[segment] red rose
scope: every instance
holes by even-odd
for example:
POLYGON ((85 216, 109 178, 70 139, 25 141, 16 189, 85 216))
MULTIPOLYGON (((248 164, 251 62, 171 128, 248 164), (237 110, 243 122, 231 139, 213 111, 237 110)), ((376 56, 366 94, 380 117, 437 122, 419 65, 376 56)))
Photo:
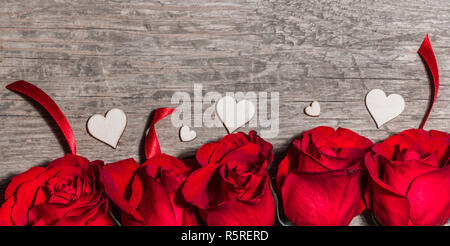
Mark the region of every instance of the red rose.
POLYGON ((197 225, 196 214, 194 207, 186 203, 181 194, 181 188, 186 178, 191 172, 192 169, 176 158, 165 154, 161 154, 146 161, 142 166, 138 165, 134 159, 129 159, 106 165, 102 171, 100 178, 105 188, 106 193, 117 206, 120 211, 121 224, 128 226, 154 226, 197 225))
POLYGON ((286 217, 297 225, 348 225, 355 216, 361 213, 364 209, 360 186, 362 161, 366 152, 373 144, 370 140, 344 128, 338 128, 335 132, 333 128, 321 126, 306 132, 298 139, 294 141, 287 154, 280 164, 277 176, 277 188, 281 196, 286 217))
POLYGON ((450 152, 449 144, 450 140, 449 134, 433 130, 428 131, 422 130, 410 129, 388 138, 383 142, 375 145, 365 158, 365 164, 369 172, 368 195, 369 207, 373 212, 376 218, 384 225, 444 225, 450 217, 450 166, 449 162, 450 152))
POLYGON ((0 209, 0 220, 5 225, 11 225, 22 226, 26 225, 63 226, 71 225, 78 226, 84 225, 107 226, 114 225, 113 221, 109 214, 109 202, 98 182, 97 178, 103 165, 102 161, 89 162, 86 158, 70 154, 67 155, 52 162, 46 167, 34 167, 23 173, 12 178, 11 182, 8 186, 5 193, 5 202, 0 209))
POLYGON ((201 216, 207 225, 232 226, 269 226, 274 224, 275 216, 275 205, 273 195, 270 188, 270 180, 267 172, 267 168, 273 159, 272 145, 258 136, 255 131, 251 131, 248 135, 242 132, 227 135, 218 142, 203 145, 198 151, 196 155, 197 160, 202 167, 191 174, 187 179, 182 191, 186 200, 199 208, 201 216))

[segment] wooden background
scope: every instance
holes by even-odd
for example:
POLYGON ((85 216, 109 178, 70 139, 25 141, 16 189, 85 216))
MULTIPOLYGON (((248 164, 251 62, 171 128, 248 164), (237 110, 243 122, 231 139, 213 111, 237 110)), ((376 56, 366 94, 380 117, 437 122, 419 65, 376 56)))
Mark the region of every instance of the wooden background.
MULTIPOLYGON (((377 142, 405 129, 418 127, 426 111, 431 95, 430 81, 417 51, 426 34, 430 34, 440 70, 441 84, 438 99, 425 128, 449 132, 450 60, 450 1, 440 0, 304 1, 274 0, 200 0, 142 1, 38 0, 34 1, 0 0, 0 178, 3 189, 11 177, 36 165, 42 165, 64 155, 67 147, 55 124, 44 111, 28 100, 3 88, 9 83, 22 79, 37 84, 56 101, 68 118, 77 138, 78 153, 92 160, 99 159, 110 162, 132 157, 144 162, 143 139, 150 114, 156 108, 173 106, 170 101, 174 92, 181 91, 192 93, 194 83, 203 84, 204 93, 214 90, 221 93, 237 91, 275 91, 280 93, 280 131, 277 137, 269 140, 275 147, 276 165, 292 139, 304 131, 320 125, 349 128, 377 142), (89 136, 86 130, 86 121, 92 114, 105 112, 114 107, 122 108, 130 120, 118 147, 114 150, 89 136), (406 108, 399 117, 377 130, 365 107, 364 98, 368 90, 379 88, 389 93, 399 93, 405 98, 406 108), (318 118, 307 117, 302 111, 312 100, 320 100, 323 114, 318 118)), ((158 126, 158 133, 164 152, 178 157, 192 155, 198 147, 207 142, 217 140, 227 132, 222 128, 195 128, 199 137, 191 143, 181 143, 178 138, 178 130, 172 126, 170 120, 164 120, 158 126)), ((352 224, 366 224, 366 218, 359 218, 352 224)))

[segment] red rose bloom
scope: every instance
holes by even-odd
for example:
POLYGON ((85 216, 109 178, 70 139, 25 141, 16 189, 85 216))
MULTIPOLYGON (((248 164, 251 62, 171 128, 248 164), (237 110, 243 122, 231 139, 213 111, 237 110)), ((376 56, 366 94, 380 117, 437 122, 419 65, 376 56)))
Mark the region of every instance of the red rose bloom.
POLYGON ((103 165, 102 161, 89 162, 86 158, 70 154, 67 155, 52 162, 46 167, 34 167, 23 173, 12 178, 11 182, 8 186, 5 193, 5 202, 0 209, 0 220, 5 225, 13 225, 17 226, 32 225, 55 226, 80 226, 84 225, 105 226, 109 226, 114 225, 113 221, 109 214, 109 202, 98 182, 97 178, 103 165))
POLYGON ((105 187, 106 192, 112 201, 116 204, 120 211, 121 224, 128 226, 168 226, 197 225, 196 215, 194 207, 186 203, 181 194, 181 188, 186 178, 190 173, 192 169, 184 163, 176 158, 165 154, 161 154, 146 161, 142 166, 138 165, 134 159, 129 159, 106 165, 102 171, 100 178, 105 187))
POLYGON ((267 172, 267 168, 273 159, 272 145, 258 136, 254 130, 247 134, 241 132, 227 135, 218 142, 203 145, 196 154, 197 161, 202 167, 191 174, 187 179, 182 191, 186 200, 199 208, 201 217, 207 225, 222 226, 269 226, 274 224, 275 214, 275 205, 273 195, 270 188, 270 180, 267 172))
POLYGON ((410 129, 388 138, 383 142, 375 145, 365 158, 365 164, 369 172, 368 195, 369 207, 373 212, 378 221, 385 225, 444 225, 450 217, 450 166, 449 162, 450 152, 449 144, 450 140, 449 134, 433 130, 428 131, 422 130, 410 129))
POLYGON ((277 176, 277 189, 280 194, 286 217, 297 225, 348 225, 354 217, 364 210, 360 184, 362 172, 362 161, 366 152, 373 144, 370 140, 344 128, 338 128, 335 132, 333 128, 321 126, 306 132, 298 139, 294 141, 287 154, 280 164, 277 176))

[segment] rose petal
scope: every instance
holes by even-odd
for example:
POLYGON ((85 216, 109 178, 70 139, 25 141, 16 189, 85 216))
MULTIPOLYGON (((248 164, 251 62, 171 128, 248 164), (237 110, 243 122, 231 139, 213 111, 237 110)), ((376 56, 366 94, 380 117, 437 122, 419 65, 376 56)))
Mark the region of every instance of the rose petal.
POLYGON ((223 157, 237 149, 250 143, 248 135, 242 132, 237 132, 239 133, 231 134, 227 135, 224 137, 218 142, 215 144, 217 145, 215 149, 210 155, 208 163, 215 163, 220 162, 223 157))
MULTIPOLYGON (((71 207, 63 204, 44 204, 36 206, 33 207, 29 210, 30 224, 34 224, 41 220, 44 221, 45 226, 46 225, 52 225, 63 218, 68 211, 70 211, 71 207)), ((78 225, 84 225, 84 223, 80 224, 78 225)))
POLYGON ((137 210, 141 215, 147 226, 171 226, 176 225, 176 221, 175 216, 173 210, 172 204, 168 195, 165 191, 161 184, 157 183, 153 178, 149 178, 146 180, 145 189, 142 198, 141 202, 137 210))
POLYGON ((356 147, 360 149, 366 149, 370 148, 373 144, 373 142, 367 138, 362 136, 355 132, 351 130, 339 127, 335 132, 334 135, 335 137, 330 139, 332 144, 335 148, 348 149, 356 148, 356 147))
MULTIPOLYGON (((131 181, 135 175, 135 173, 139 167, 137 163, 132 159, 127 159, 118 162, 106 165, 103 169, 100 175, 100 180, 104 186, 105 192, 112 201, 124 212, 129 214, 137 220, 142 222, 142 217, 137 213, 136 208, 138 206, 133 206, 125 197, 127 189, 130 185, 131 181)), ((131 191, 136 193, 136 189, 131 191)))
MULTIPOLYGON (((106 201, 101 193, 95 193, 88 196, 84 196, 80 199, 76 200, 71 204, 66 205, 62 204, 49 203, 35 206, 29 210, 30 224, 34 225, 42 222, 43 221, 45 225, 62 226, 80 226, 91 225, 90 221, 94 221, 98 220, 107 223, 102 225, 114 225, 109 215, 108 211, 107 200, 106 201)), ((98 222, 93 223, 97 224, 98 222)))
POLYGON ((198 226, 197 211, 195 207, 191 206, 189 208, 185 209, 184 208, 183 219, 183 226, 198 226))
POLYGON ((163 186, 166 191, 170 193, 175 192, 183 184, 186 177, 191 171, 191 169, 185 166, 183 162, 176 158, 165 154, 161 154, 161 155, 146 161, 144 165, 149 176, 159 181, 163 186))
POLYGON ((429 225, 443 225, 450 219, 450 166, 448 165, 440 169, 420 175, 412 182, 407 194, 407 196, 410 202, 411 210, 411 219, 413 224, 422 226, 429 225))
POLYGON ((39 177, 29 181, 19 186, 15 194, 14 198, 16 202, 12 208, 11 215, 13 220, 15 224, 20 225, 28 225, 28 210, 32 208, 34 204, 34 199, 36 195, 37 189, 44 183, 46 179, 41 176, 46 176, 44 171, 39 177))
MULTIPOLYGON (((172 193, 168 193, 168 195, 172 205, 173 211, 175 218, 175 224, 178 225, 184 225, 184 222, 186 214, 186 210, 190 208, 192 208, 192 206, 185 201, 183 196, 181 192, 181 190, 177 190, 177 191, 172 193)), ((195 218, 189 218, 193 220, 195 218)))
POLYGON ((269 166, 272 163, 273 159, 273 148, 272 144, 266 141, 258 135, 256 131, 253 130, 249 132, 249 136, 252 142, 261 146, 261 153, 266 159, 269 166))
POLYGON ((34 179, 47 169, 40 167, 32 167, 27 171, 16 176, 12 178, 5 192, 5 199, 7 199, 12 196, 20 185, 26 182, 34 179))
POLYGON ((237 161, 243 163, 248 163, 249 165, 254 163, 258 163, 258 161, 262 158, 258 155, 261 151, 261 147, 259 145, 255 144, 248 144, 238 148, 224 156, 220 162, 225 163, 233 161, 237 161))
POLYGON ((201 213, 205 221, 208 226, 273 226, 275 219, 275 204, 273 196, 267 181, 261 199, 255 203, 247 203, 232 199, 217 207, 211 208, 201 213))
POLYGON ((332 170, 339 170, 347 168, 358 168, 355 164, 357 165, 367 151, 373 144, 370 140, 350 130, 343 128, 339 128, 336 130, 330 127, 322 127, 318 127, 306 132, 296 141, 293 144, 298 150, 308 157, 306 161, 299 160, 300 166, 299 165, 300 170, 307 172, 320 172, 332 170))
POLYGON ((308 226, 341 225, 348 225, 354 217, 362 211, 361 205, 360 170, 341 170, 339 171, 332 171, 321 173, 291 172, 286 179, 282 189, 283 205, 286 216, 297 225, 308 226))
POLYGON ((324 163, 312 156, 308 153, 301 151, 298 154, 298 163, 296 169, 296 170, 306 172, 313 172, 318 173, 331 171, 333 169, 331 169, 324 165, 324 163))
POLYGON ((403 152, 405 151, 421 153, 422 157, 426 157, 431 154, 436 153, 439 161, 440 162, 446 158, 447 147, 443 146, 449 146, 450 142, 450 135, 444 132, 435 131, 435 130, 426 131, 422 129, 410 129, 402 132, 396 135, 390 137, 381 143, 378 144, 373 147, 373 151, 384 156, 386 158, 390 160, 395 158, 394 154, 398 151, 403 152))
POLYGON ((370 152, 366 155, 364 163, 369 173, 368 187, 369 186, 368 190, 370 191, 368 202, 369 202, 368 206, 373 212, 378 221, 384 225, 408 225, 410 208, 408 199, 400 194, 391 187, 380 180, 378 173, 383 171, 381 161, 388 161, 384 157, 376 155, 370 152))
POLYGON ((384 169, 383 182, 389 185, 399 193, 406 196, 406 192, 410 184, 414 178, 420 175, 431 171, 436 170, 436 167, 424 164, 416 160, 398 162, 400 161, 384 161, 384 169))
POLYGON ((196 206, 200 208, 205 209, 209 207, 210 201, 208 197, 208 192, 207 188, 211 178, 216 171, 220 164, 210 164, 193 172, 186 180, 185 184, 183 185, 182 192, 184 197, 187 202, 196 206))
POLYGON ((281 188, 283 185, 285 180, 289 173, 297 167, 298 163, 298 150, 295 146, 291 146, 288 151, 287 154, 280 163, 278 167, 276 182, 278 193, 281 193, 281 188))
POLYGON ((4 202, 0 208, 0 220, 2 223, 0 225, 11 226, 16 225, 14 221, 12 219, 11 212, 14 205, 14 197, 10 197, 4 202))
POLYGON ((196 158, 198 162, 201 166, 204 166, 208 164, 210 160, 210 158, 212 154, 215 150, 217 146, 217 143, 213 142, 215 143, 210 143, 202 145, 198 150, 196 153, 196 158))
POLYGON ((108 175, 108 183, 103 182, 105 190, 109 190, 113 188, 116 193, 117 191, 119 195, 123 197, 125 194, 126 190, 129 185, 132 178, 139 167, 139 166, 133 158, 124 160, 109 164, 104 167, 100 175, 100 179, 105 178, 105 175, 108 175))
POLYGON ((262 193, 267 191, 264 190, 269 182, 270 179, 266 171, 264 176, 261 177, 256 175, 251 176, 251 177, 244 190, 240 195, 236 197, 239 201, 247 202, 248 203, 252 202, 254 203, 258 202, 261 197, 262 197, 262 193))

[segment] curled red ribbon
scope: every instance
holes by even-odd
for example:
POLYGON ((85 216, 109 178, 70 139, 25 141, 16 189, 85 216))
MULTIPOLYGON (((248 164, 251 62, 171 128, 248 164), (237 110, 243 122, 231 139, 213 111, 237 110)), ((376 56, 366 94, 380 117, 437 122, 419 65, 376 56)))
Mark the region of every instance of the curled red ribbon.
POLYGON ((426 65, 429 72, 431 73, 434 87, 433 100, 431 103, 426 115, 419 128, 419 130, 423 128, 430 114, 437 97, 439 86, 439 75, 437 63, 429 38, 428 34, 424 40, 418 52, 421 56, 426 65))
POLYGON ((155 129, 155 124, 162 119, 171 114, 174 110, 175 109, 169 108, 159 108, 155 111, 150 128, 145 140, 145 150, 146 158, 148 159, 152 158, 161 154, 161 151, 159 143, 157 137, 155 129))
POLYGON ((28 82, 21 80, 22 81, 17 81, 6 86, 7 89, 17 92, 29 97, 37 102, 45 108, 56 122, 60 128, 63 133, 70 148, 72 154, 76 155, 76 143, 74 135, 72 130, 66 118, 63 113, 54 101, 43 91, 39 88, 32 84, 28 82))

